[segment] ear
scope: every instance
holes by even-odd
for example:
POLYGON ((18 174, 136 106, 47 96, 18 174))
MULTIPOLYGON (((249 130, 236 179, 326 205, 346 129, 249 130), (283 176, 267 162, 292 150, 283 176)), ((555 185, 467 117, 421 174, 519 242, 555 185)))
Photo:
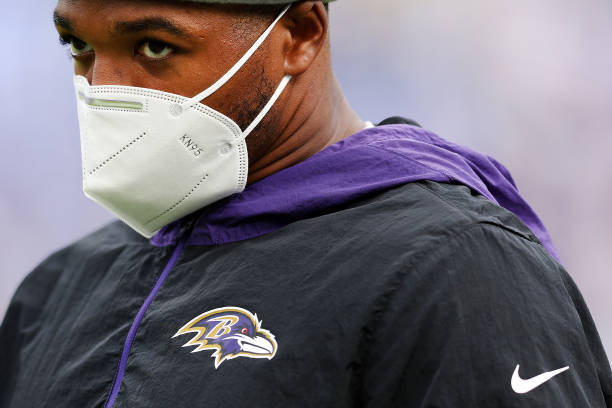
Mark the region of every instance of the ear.
POLYGON ((328 34, 328 16, 324 4, 320 1, 307 1, 294 4, 287 13, 283 19, 283 24, 288 33, 285 46, 285 61, 284 65, 285 73, 291 75, 299 75, 308 69, 316 58, 326 42, 328 34))

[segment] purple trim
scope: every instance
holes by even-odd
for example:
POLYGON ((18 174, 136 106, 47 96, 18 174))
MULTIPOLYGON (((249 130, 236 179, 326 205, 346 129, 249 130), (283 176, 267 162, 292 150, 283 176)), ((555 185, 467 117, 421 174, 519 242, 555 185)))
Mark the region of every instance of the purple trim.
POLYGON ((174 266, 184 247, 185 240, 181 240, 177 245, 172 255, 145 301, 141 307, 133 322, 125 341, 121 357, 114 381, 112 390, 105 404, 105 408, 111 408, 114 404, 118 394, 127 365, 129 354, 139 326, 147 310, 161 288, 169 273, 174 266))
MULTIPOLYGON (((321 151, 302 162, 273 174, 247 187, 242 193, 231 196, 200 210, 198 219, 186 246, 227 244, 264 235, 299 220, 319 216, 357 199, 408 183, 423 180, 461 183, 517 215, 534 233, 553 256, 559 258, 548 233, 538 217, 521 196, 508 170, 493 158, 447 141, 424 129, 405 125, 387 125, 361 131, 321 151)), ((174 245, 179 237, 183 221, 179 220, 163 228, 150 242, 157 246, 174 245)))

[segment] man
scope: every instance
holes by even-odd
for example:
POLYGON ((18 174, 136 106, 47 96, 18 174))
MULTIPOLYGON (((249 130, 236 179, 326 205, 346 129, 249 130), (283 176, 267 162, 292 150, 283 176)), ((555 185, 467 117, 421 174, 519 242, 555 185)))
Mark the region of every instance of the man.
POLYGON ((168 0, 60 0, 53 17, 61 38, 72 49, 83 155, 84 191, 121 219, 49 257, 26 278, 14 297, 1 328, 1 406, 148 407, 191 406, 285 406, 601 407, 612 406, 612 373, 594 325, 580 293, 558 260, 545 228, 517 191, 507 170, 493 159, 450 143, 398 117, 375 126, 359 119, 345 100, 331 69, 327 9, 321 1, 253 1, 183 2, 168 0))

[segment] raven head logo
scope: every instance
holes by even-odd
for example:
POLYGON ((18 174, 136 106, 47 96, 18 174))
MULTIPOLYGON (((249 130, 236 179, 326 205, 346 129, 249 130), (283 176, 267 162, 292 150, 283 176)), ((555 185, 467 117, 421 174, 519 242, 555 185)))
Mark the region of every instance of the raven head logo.
POLYGON ((272 359, 277 352, 277 344, 274 336, 267 330, 261 328, 262 321, 248 311, 239 307, 224 307, 208 311, 196 317, 180 328, 172 338, 189 333, 196 333, 183 347, 192 346, 197 346, 191 353, 207 350, 215 350, 211 357, 215 359, 215 370, 225 361, 238 357, 261 358, 272 359))

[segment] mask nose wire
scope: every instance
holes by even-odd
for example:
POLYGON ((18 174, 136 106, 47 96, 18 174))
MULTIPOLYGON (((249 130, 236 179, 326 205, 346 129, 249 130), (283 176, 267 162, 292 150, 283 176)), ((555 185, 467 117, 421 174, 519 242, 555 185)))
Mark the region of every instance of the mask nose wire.
POLYGON ((207 89, 196 95, 182 105, 182 109, 187 109, 216 92, 220 88, 233 77, 238 70, 244 65, 257 50, 269 35, 278 22, 290 8, 292 4, 288 4, 274 21, 232 68, 223 76, 207 89))

